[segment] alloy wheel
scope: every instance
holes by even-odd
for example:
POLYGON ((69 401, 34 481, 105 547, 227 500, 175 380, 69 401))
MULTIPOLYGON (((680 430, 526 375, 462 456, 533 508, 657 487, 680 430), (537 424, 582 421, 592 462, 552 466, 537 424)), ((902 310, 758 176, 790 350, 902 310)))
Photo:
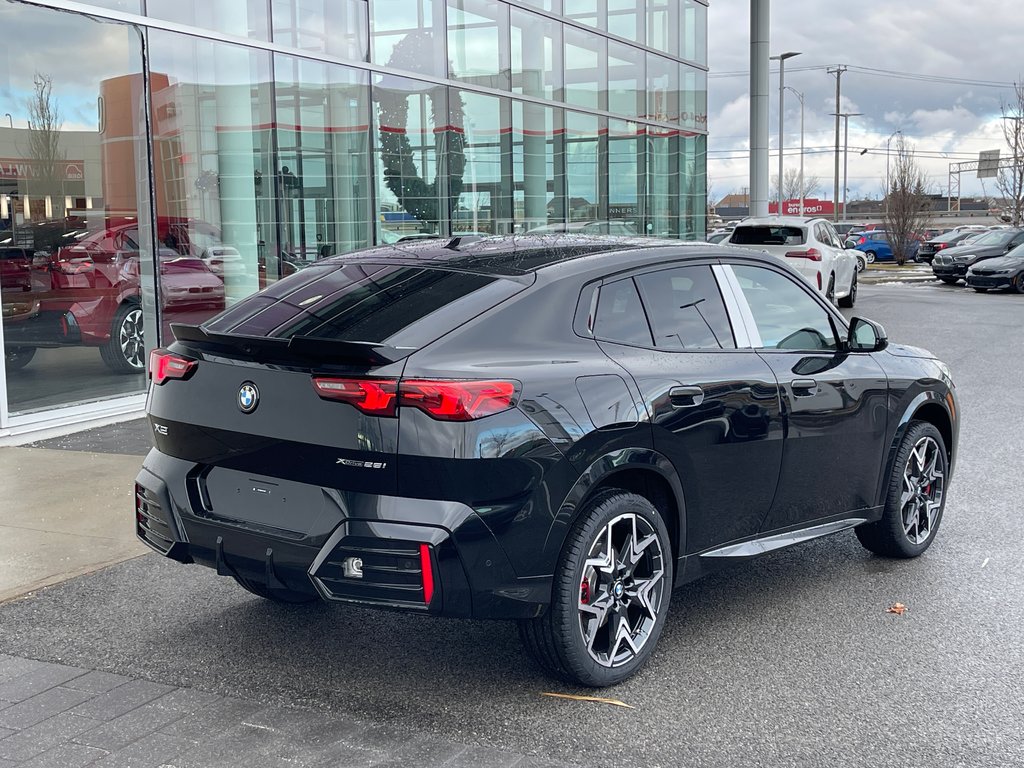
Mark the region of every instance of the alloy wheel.
POLYGON ((583 567, 578 604, 579 627, 588 653, 593 660, 605 667, 619 667, 637 657, 649 639, 658 619, 666 589, 664 553, 654 526, 642 516, 628 513, 614 518, 597 535, 591 546, 583 567))
POLYGON ((926 542, 933 533, 942 504, 945 477, 941 467, 941 448, 933 438, 925 435, 914 446, 907 461, 903 476, 903 483, 900 505, 905 534, 910 542, 918 545, 926 542))
POLYGON ((118 341, 121 353, 128 364, 133 368, 142 370, 144 362, 143 315, 141 308, 133 308, 125 314, 118 330, 118 341))

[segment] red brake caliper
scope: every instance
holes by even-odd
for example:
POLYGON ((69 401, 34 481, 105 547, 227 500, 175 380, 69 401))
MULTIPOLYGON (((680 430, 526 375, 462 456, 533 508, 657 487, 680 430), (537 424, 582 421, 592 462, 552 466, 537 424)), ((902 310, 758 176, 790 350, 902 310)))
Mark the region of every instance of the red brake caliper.
POLYGON ((589 604, 590 596, 590 587, 589 580, 585 577, 581 583, 581 587, 580 602, 585 605, 589 604))

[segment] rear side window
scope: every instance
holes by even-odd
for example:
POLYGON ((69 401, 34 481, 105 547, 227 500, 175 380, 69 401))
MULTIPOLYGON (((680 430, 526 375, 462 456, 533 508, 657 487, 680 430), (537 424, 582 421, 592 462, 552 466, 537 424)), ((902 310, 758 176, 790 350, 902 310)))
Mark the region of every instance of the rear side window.
POLYGON ((804 245, 806 240, 804 229, 799 227, 775 225, 740 226, 735 229, 730 242, 737 245, 804 245))
POLYGON ((344 341, 362 341, 417 347, 427 344, 525 288, 521 283, 494 276, 410 266, 352 264, 344 266, 310 267, 276 283, 272 289, 249 297, 204 325, 207 331, 274 338, 302 336, 344 341))
POLYGON ((652 338, 640 296, 632 278, 627 278, 601 286, 594 326, 594 338, 640 346, 652 346, 652 338))
POLYGON ((682 350, 735 348, 735 342, 726 310, 710 265, 695 265, 648 273, 637 276, 654 335, 655 347, 682 350))

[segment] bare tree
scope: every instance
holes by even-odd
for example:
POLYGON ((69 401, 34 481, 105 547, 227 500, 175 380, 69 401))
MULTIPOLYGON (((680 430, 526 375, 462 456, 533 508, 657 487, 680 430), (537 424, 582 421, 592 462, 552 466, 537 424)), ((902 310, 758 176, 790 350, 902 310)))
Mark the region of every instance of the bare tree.
POLYGON ((63 196, 62 182, 65 172, 65 154, 60 145, 60 133, 63 126, 63 117, 52 91, 52 79, 49 75, 37 72, 33 78, 33 95, 27 99, 29 118, 28 143, 28 157, 33 163, 34 193, 43 198, 50 196, 52 200, 63 196))
MULTIPOLYGON (((801 198, 801 187, 798 169, 788 169, 784 171, 783 182, 783 200, 792 200, 801 198)), ((809 176, 805 174, 803 181, 803 198, 815 197, 821 189, 821 178, 814 175, 809 176)), ((779 187, 778 176, 774 175, 771 179, 773 200, 777 200, 779 187)))
POLYGON ((1019 81, 1014 83, 1014 94, 1011 102, 1001 102, 1003 135, 1010 152, 1010 163, 1005 167, 1001 167, 996 178, 996 185, 1003 198, 1009 220, 1013 226, 1020 226, 1024 220, 1024 84, 1019 81))
POLYGON ((891 162, 888 187, 885 191, 885 229, 897 263, 903 265, 910 254, 915 236, 926 224, 926 211, 929 205, 928 179, 915 158, 913 148, 904 135, 900 134, 894 146, 895 152, 891 162))

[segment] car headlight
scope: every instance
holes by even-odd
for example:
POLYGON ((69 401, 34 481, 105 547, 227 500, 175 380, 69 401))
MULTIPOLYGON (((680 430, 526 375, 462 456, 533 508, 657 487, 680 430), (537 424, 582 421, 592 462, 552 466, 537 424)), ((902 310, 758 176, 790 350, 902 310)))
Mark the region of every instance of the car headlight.
POLYGON ((996 270, 993 270, 992 273, 994 275, 1003 275, 1010 274, 1010 270, 1008 269, 1000 269, 996 270))
POLYGON ((976 257, 973 255, 964 255, 962 256, 954 256, 953 258, 954 262, 959 263, 964 263, 970 261, 976 257))

